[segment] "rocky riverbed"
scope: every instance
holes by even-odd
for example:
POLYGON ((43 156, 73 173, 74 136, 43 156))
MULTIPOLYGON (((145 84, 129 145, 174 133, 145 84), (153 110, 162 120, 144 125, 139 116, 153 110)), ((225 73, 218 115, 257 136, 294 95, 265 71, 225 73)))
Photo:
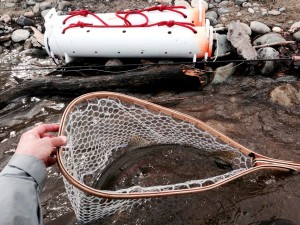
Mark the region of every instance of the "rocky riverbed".
MULTIPOLYGON (((280 62, 263 62, 256 64, 223 63, 209 68, 215 71, 211 77, 213 81, 200 90, 190 90, 188 86, 178 90, 163 89, 144 92, 124 92, 185 113, 201 120, 250 149, 270 157, 300 162, 300 76, 299 63, 287 60, 280 62)), ((117 216, 103 220, 98 224, 245 224, 249 225, 286 224, 299 224, 300 176, 296 174, 273 172, 261 172, 243 178, 212 191, 182 199, 183 205, 171 206, 173 200, 168 200, 162 210, 147 211, 148 207, 141 209, 126 217, 126 222, 117 216)), ((61 14, 67 14, 70 10, 88 9, 97 13, 112 12, 123 10, 144 8, 155 4, 180 5, 193 8, 198 1, 148 0, 130 0, 126 1, 108 0, 65 1, 55 0, 42 1, 38 0, 0 0, 0 98, 4 98, 6 91, 11 88, 18 88, 19 84, 37 78, 63 75, 59 74, 51 75, 50 72, 55 70, 56 65, 43 49, 44 17, 53 6, 61 14)), ((300 55, 300 4, 298 0, 263 0, 259 1, 245 0, 211 0, 206 2, 206 17, 215 29, 215 48, 214 55, 221 59, 231 60, 245 58, 228 39, 228 25, 239 20, 245 33, 251 39, 250 43, 257 53, 257 58, 284 58, 300 55)), ((66 105, 77 95, 73 93, 43 93, 43 95, 21 95, 0 108, 0 168, 4 167, 13 154, 20 135, 29 128, 39 123, 52 122, 59 122, 66 105)), ((72 224, 77 223, 63 185, 62 176, 56 166, 48 169, 48 180, 41 197, 45 225, 72 224)))

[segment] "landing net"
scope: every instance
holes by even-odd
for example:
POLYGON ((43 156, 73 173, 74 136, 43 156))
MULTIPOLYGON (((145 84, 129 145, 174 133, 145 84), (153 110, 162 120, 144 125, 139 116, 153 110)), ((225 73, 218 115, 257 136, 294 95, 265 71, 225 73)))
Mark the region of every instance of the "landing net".
POLYGON ((186 115, 130 96, 108 92, 98 92, 84 95, 76 99, 67 107, 62 118, 60 134, 68 137, 67 145, 59 149, 58 160, 60 168, 64 176, 65 187, 72 206, 80 222, 86 223, 106 217, 121 211, 128 211, 146 202, 149 198, 169 196, 197 192, 214 188, 251 167, 251 160, 246 149, 206 125, 202 122, 186 115), (165 185, 157 185, 148 187, 134 186, 114 191, 93 189, 93 184, 99 176, 112 161, 123 154, 132 137, 137 135, 154 143, 163 144, 175 144, 194 147, 202 151, 212 152, 219 151, 227 151, 234 155, 232 162, 232 171, 213 177, 196 180, 188 180, 184 182, 165 185))

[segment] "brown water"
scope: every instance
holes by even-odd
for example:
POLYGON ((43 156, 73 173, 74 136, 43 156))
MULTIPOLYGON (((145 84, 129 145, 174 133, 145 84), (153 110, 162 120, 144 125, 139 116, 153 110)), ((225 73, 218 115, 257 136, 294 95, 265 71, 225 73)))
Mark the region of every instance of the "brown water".
MULTIPOLYGON (((201 91, 177 93, 165 92, 146 94, 132 94, 138 97, 172 108, 198 118, 252 150, 270 157, 300 162, 300 106, 284 107, 270 101, 270 91, 277 86, 286 84, 277 80, 257 76, 251 77, 241 77, 235 76, 226 83, 221 85, 211 85, 201 91)), ((213 190, 193 195, 154 200, 133 212, 116 214, 112 217, 103 220, 98 224, 220 224, 244 224, 249 225, 260 224, 264 221, 280 219, 290 221, 295 224, 300 224, 300 212, 299 208, 300 196, 300 175, 274 171, 262 171, 247 176, 213 190)), ((45 122, 58 122, 66 105, 73 98, 55 97, 45 97, 41 98, 23 97, 12 102, 0 112, 0 167, 3 168, 13 153, 21 133, 36 123, 45 122)), ((48 169, 49 175, 47 182, 41 197, 45 225, 76 224, 76 219, 65 192, 61 175, 56 166, 48 169)), ((9 77, 1 72, 1 89, 5 89, 5 85, 10 82, 9 77)), ((299 81, 290 81, 292 85, 299 84, 299 81)))

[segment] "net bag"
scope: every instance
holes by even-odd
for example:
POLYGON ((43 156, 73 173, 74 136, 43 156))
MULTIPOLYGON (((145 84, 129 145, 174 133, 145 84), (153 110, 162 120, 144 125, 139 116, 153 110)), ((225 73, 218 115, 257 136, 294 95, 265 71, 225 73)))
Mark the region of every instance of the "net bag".
POLYGON ((64 112, 59 133, 68 137, 68 144, 58 149, 58 164, 64 178, 65 187, 72 206, 79 221, 83 223, 88 223, 124 210, 129 211, 133 208, 145 203, 149 198, 179 195, 198 192, 214 188, 243 175, 262 168, 299 169, 299 165, 295 163, 283 163, 279 160, 271 160, 249 150, 208 126, 204 123, 187 115, 129 96, 117 93, 107 92, 96 92, 81 96, 71 102, 64 112), (93 188, 93 184, 112 161, 123 154, 131 139, 135 135, 159 144, 189 145, 202 151, 212 152, 217 151, 228 151, 234 156, 232 160, 232 170, 224 174, 203 179, 193 180, 187 180, 183 182, 164 185, 144 186, 133 186, 126 188, 114 190, 102 190, 93 188))

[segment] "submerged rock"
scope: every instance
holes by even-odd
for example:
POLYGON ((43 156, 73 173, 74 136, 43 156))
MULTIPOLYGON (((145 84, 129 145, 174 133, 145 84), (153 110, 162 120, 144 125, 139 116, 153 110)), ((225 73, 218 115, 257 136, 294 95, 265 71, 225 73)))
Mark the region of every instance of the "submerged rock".
POLYGON ((282 106, 289 107, 295 106, 300 104, 300 85, 296 86, 297 85, 294 86, 290 84, 287 84, 280 86, 273 89, 270 94, 271 100, 273 102, 278 104, 282 106))

